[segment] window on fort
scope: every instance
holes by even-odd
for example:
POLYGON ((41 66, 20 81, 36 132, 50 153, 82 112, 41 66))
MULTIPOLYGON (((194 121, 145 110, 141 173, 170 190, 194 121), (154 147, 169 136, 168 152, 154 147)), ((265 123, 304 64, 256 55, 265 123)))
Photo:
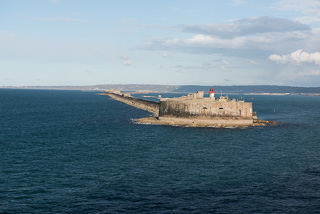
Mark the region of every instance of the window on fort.
POLYGON ((223 110, 222 106, 221 108, 220 106, 219 110, 223 110))

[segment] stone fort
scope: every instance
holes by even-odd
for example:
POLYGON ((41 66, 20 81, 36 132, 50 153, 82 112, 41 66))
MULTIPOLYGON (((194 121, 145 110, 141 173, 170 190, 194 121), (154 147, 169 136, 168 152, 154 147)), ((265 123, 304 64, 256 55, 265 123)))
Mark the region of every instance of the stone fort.
POLYGON ((209 93, 209 97, 204 97, 204 91, 199 91, 196 93, 191 93, 186 96, 184 96, 177 98, 166 98, 160 100, 159 113, 159 119, 162 120, 169 118, 194 119, 200 119, 202 120, 207 119, 219 121, 228 121, 233 123, 237 123, 236 121, 249 124, 254 122, 257 120, 257 116, 256 112, 253 112, 252 103, 234 99, 230 100, 227 96, 221 96, 217 99, 215 98, 215 94, 212 88, 209 93))

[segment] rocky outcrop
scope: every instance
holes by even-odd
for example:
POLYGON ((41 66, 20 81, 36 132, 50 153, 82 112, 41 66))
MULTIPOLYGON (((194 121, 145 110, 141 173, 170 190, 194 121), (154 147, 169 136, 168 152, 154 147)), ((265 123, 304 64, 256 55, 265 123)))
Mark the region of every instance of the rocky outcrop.
POLYGON ((148 118, 141 118, 136 120, 136 123, 141 124, 146 124, 167 125, 173 126, 194 127, 205 127, 226 128, 244 128, 258 126, 270 126, 279 125, 280 123, 275 121, 271 121, 257 120, 256 122, 252 123, 251 121, 247 121, 241 120, 242 121, 232 120, 217 120, 195 119, 191 119, 171 118, 173 117, 167 118, 158 118, 150 117, 148 118))

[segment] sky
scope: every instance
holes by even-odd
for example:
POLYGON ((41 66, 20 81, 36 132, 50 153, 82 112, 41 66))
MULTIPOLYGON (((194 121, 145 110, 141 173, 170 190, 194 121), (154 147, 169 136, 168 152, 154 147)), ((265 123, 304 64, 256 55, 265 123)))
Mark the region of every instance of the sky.
POLYGON ((320 87, 320 0, 191 0, 28 0, 0 0, 0 86, 49 86, 115 84, 147 84, 180 85, 279 85, 291 86, 320 87))

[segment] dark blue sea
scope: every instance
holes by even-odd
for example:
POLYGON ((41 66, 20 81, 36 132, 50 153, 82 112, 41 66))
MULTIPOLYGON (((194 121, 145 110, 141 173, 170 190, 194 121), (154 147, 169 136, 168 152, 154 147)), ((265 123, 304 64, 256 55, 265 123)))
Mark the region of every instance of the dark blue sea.
POLYGON ((244 96, 245 101, 251 101, 260 119, 282 121, 283 125, 240 129, 192 128, 134 124, 132 119, 149 116, 149 113, 90 92, 43 90, 13 90, 1 89, 0 94, 0 213, 298 213, 320 213, 320 97, 302 96, 244 96))

